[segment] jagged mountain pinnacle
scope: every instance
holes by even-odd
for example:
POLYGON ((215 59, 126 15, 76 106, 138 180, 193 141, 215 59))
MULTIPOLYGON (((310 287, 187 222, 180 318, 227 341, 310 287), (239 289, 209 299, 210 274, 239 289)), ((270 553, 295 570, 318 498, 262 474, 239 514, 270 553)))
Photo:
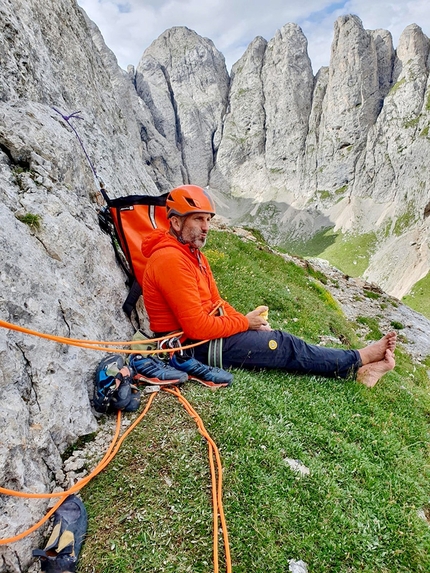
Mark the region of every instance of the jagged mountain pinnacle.
POLYGON ((177 27, 166 31, 146 50, 136 69, 136 91, 151 111, 155 125, 160 134, 177 149, 182 161, 182 170, 178 183, 182 183, 184 179, 205 187, 209 182, 209 173, 213 168, 222 133, 222 121, 227 104, 229 81, 224 58, 216 49, 211 41, 184 27, 177 27))

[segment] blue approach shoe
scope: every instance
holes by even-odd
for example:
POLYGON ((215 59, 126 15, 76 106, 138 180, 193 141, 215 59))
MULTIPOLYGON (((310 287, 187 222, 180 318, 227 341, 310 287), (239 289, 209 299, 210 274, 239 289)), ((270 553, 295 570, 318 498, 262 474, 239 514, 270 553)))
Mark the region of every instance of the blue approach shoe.
POLYGON ((197 381, 206 386, 212 388, 229 387, 233 380, 233 374, 219 368, 206 365, 193 358, 183 359, 175 353, 171 357, 169 361, 171 365, 176 369, 187 373, 189 379, 197 381))
POLYGON ((129 360, 129 364, 135 373, 133 377, 135 381, 163 386, 180 384, 186 382, 189 377, 182 371, 176 369, 158 358, 151 356, 143 356, 139 354, 133 354, 129 360))

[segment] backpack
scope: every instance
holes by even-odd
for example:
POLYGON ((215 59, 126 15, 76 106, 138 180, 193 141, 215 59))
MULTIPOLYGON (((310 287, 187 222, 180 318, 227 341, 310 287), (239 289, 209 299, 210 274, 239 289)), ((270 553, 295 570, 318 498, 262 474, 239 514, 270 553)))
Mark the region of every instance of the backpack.
POLYGON ((127 412, 136 411, 140 404, 140 393, 137 388, 132 382, 132 377, 134 373, 128 366, 129 374, 124 376, 120 371, 124 365, 124 358, 120 355, 109 354, 99 364, 96 370, 94 381, 94 391, 92 403, 95 411, 103 414, 113 410, 119 410, 127 412))
MULTIPOLYGON (((110 236, 117 260, 127 276, 126 284, 129 288, 129 293, 122 307, 132 323, 132 314, 136 309, 136 304, 142 292, 140 284, 145 266, 146 260, 141 251, 141 245, 143 237, 156 228, 168 230, 169 226, 166 211, 166 201, 168 193, 159 196, 139 195, 133 195, 112 199, 108 197, 105 188, 100 189, 107 206, 102 207, 98 213, 99 225, 102 231, 110 236)), ((136 311, 136 318, 139 330, 139 319, 136 311)))

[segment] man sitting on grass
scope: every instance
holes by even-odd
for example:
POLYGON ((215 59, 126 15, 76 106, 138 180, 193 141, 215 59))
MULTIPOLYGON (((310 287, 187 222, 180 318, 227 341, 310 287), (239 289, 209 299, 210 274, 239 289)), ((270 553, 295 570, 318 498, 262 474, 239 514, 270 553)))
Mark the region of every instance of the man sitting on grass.
POLYGON ((142 282, 144 302, 150 321, 150 326, 156 337, 177 331, 183 331, 182 343, 206 341, 194 349, 194 357, 174 354, 169 363, 178 370, 188 371, 189 376, 202 381, 209 381, 211 386, 227 386, 232 379, 223 377, 223 371, 204 365, 209 364, 223 368, 233 367, 250 368, 277 368, 292 372, 354 379, 372 388, 384 374, 394 368, 395 364, 393 353, 396 345, 396 332, 390 332, 375 343, 359 350, 337 349, 308 344, 301 339, 284 331, 271 329, 264 314, 268 310, 266 306, 260 306, 244 316, 221 298, 207 259, 200 250, 205 244, 215 208, 213 201, 205 189, 192 185, 184 185, 171 191, 167 199, 167 215, 170 221, 170 228, 168 232, 156 230, 142 241, 142 252, 148 259, 142 282))

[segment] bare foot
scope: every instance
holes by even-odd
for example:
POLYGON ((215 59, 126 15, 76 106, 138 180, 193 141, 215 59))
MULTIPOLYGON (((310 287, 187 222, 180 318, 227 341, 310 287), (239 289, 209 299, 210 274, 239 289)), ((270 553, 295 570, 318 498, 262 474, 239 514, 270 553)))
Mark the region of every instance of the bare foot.
POLYGON ((383 375, 394 368, 395 362, 393 353, 389 348, 385 352, 385 356, 383 360, 373 362, 359 368, 357 372, 357 381, 370 388, 376 385, 376 384, 383 375))
POLYGON ((394 352, 396 346, 396 342, 397 336, 396 332, 393 331, 388 333, 378 341, 358 351, 360 355, 363 365, 384 360, 386 350, 391 350, 389 351, 394 352))

